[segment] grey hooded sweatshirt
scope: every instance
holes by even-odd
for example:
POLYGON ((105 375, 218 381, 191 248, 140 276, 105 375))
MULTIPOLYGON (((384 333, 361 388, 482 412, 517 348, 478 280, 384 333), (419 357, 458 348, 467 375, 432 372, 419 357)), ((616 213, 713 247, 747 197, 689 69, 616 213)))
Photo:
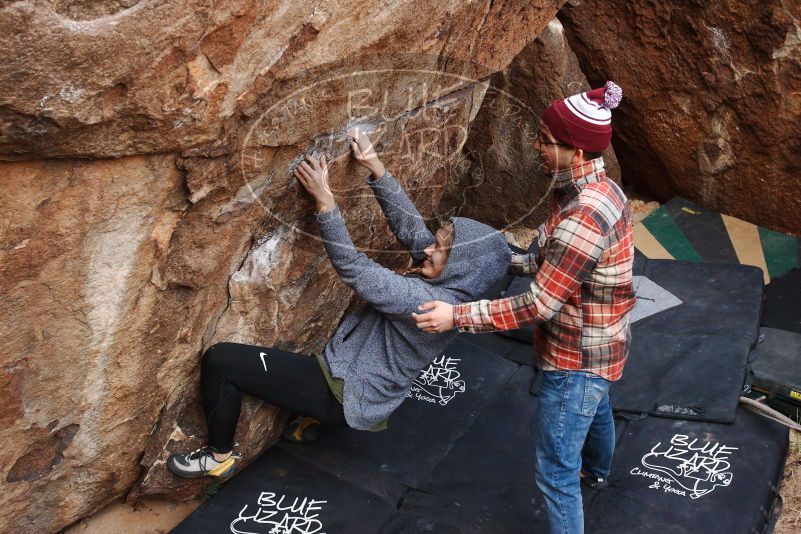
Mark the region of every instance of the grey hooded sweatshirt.
MULTIPOLYGON (((467 218, 453 217, 455 233, 450 253, 442 273, 436 278, 402 276, 376 263, 355 249, 340 211, 336 209, 317 215, 321 235, 330 260, 343 281, 369 303, 344 319, 326 346, 323 355, 331 376, 344 382, 342 399, 346 421, 350 427, 361 430, 373 429, 386 419, 405 399, 415 378, 439 355, 457 334, 457 330, 431 335, 419 329, 411 316, 424 301, 439 300, 454 304, 473 301, 498 282, 507 273, 511 254, 504 235, 489 226, 467 218)), ((416 262, 426 258, 423 250, 435 241, 414 205, 390 173, 377 180, 368 179, 393 233, 409 251, 416 262)))

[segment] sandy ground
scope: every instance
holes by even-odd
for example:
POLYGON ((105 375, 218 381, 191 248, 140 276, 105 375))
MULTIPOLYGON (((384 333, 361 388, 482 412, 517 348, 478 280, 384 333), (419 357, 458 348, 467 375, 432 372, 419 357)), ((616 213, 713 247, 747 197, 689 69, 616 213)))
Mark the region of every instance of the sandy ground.
POLYGON ((775 529, 775 534, 796 534, 801 532, 801 433, 792 431, 790 449, 785 467, 785 477, 779 491, 783 501, 783 508, 775 529))
POLYGON ((82 520, 65 530, 63 534, 165 534, 177 525, 204 501, 199 500, 182 503, 177 503, 163 499, 150 498, 144 500, 136 510, 128 504, 122 503, 114 503, 91 517, 82 520))

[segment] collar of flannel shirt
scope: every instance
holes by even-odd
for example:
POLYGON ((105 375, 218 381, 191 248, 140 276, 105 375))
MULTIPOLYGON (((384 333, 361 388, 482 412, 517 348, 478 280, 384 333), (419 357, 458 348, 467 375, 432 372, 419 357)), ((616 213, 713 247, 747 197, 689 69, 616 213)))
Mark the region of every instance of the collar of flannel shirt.
POLYGON ((554 190, 560 197, 572 191, 577 193, 580 188, 587 183, 598 182, 602 181, 605 176, 603 157, 598 157, 565 170, 554 173, 554 190))

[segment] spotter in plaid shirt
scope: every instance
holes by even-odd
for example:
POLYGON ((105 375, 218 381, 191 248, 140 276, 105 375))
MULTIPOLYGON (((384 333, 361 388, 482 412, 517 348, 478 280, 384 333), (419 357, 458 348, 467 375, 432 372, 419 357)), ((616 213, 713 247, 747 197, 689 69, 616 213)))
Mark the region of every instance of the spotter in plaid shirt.
POLYGON ((534 337, 534 345, 544 370, 579 370, 592 372, 612 381, 620 378, 628 353, 630 341, 629 312, 634 308, 635 298, 632 284, 633 244, 631 217, 625 196, 618 186, 605 176, 603 158, 597 158, 556 174, 550 216, 540 230, 538 255, 514 255, 510 269, 511 274, 533 277, 529 293, 491 301, 485 300, 457 305, 454 309, 454 323, 461 331, 486 332, 515 329, 530 323, 540 323, 534 337))

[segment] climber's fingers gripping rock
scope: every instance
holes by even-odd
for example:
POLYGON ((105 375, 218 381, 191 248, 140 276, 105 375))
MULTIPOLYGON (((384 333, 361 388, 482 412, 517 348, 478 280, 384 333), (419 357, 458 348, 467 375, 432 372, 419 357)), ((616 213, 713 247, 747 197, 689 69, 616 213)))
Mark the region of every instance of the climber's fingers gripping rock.
POLYGON ((329 172, 327 162, 324 155, 318 160, 315 156, 307 155, 306 160, 302 162, 295 168, 294 173, 305 189, 314 199, 316 203, 318 213, 329 211, 333 210, 336 206, 334 196, 329 183, 329 172))
POLYGON ((367 169, 373 174, 375 178, 381 178, 385 171, 383 164, 378 157, 377 153, 371 141, 365 132, 357 126, 349 131, 349 134, 354 140, 351 145, 356 162, 363 167, 367 169))

